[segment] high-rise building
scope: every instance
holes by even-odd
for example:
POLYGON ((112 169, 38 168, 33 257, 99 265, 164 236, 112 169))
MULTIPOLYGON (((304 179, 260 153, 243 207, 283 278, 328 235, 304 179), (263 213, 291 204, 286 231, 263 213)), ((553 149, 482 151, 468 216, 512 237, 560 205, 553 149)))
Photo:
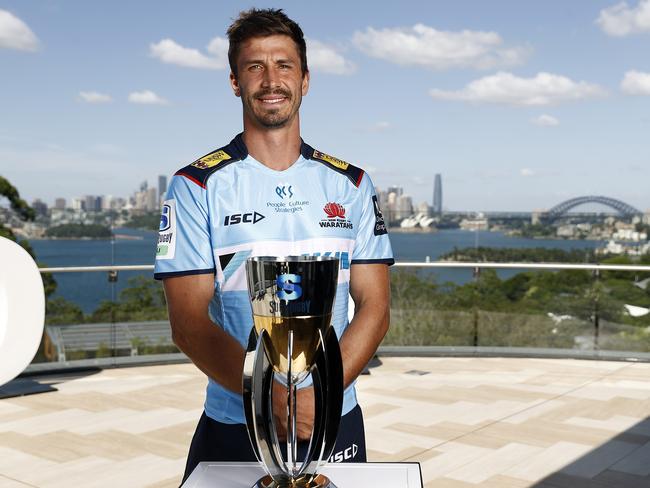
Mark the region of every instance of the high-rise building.
POLYGON ((387 188, 387 192, 388 194, 393 193, 395 194, 395 197, 399 197, 403 195, 403 189, 402 187, 392 186, 387 188))
POLYGON ((104 211, 110 210, 112 207, 113 196, 111 195, 104 195, 100 197, 101 199, 101 210, 104 211))
POLYGON ((84 201, 84 209, 89 212, 100 211, 102 206, 101 203, 101 197, 93 195, 87 195, 83 197, 84 201))
POLYGON ((155 188, 149 188, 146 192, 144 192, 145 196, 144 201, 144 209, 147 211, 155 211, 160 209, 159 203, 158 190, 155 188))
POLYGON ((111 200, 111 207, 109 207, 113 210, 121 210, 125 207, 127 203, 125 199, 121 197, 113 197, 111 200))
POLYGON ((31 205, 35 212, 37 216, 46 216, 47 214, 48 207, 46 203, 45 203, 38 198, 33 201, 31 205))
POLYGON ((59 210, 64 210, 66 207, 66 199, 64 198, 57 198, 55 199, 54 208, 55 208, 59 210))
POLYGON ((434 180, 433 203, 432 207, 434 215, 440 215, 442 212, 442 187, 441 174, 436 174, 434 180))
POLYGON ((165 194, 167 190, 167 176, 163 175, 159 175, 158 178, 158 196, 160 200, 165 194))
POLYGON ((413 209, 412 198, 408 195, 403 194, 396 198, 395 205, 395 213, 394 215, 395 219, 401 220, 408 217, 413 214, 413 209))
POLYGON ((74 210, 78 211, 85 210, 85 200, 82 198, 72 198, 71 203, 71 208, 74 210))

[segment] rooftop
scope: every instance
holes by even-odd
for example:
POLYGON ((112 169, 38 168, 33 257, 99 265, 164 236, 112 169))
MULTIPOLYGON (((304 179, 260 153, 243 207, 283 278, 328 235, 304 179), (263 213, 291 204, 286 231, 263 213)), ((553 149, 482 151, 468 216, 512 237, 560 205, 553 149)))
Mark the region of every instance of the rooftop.
MULTIPOLYGON (((493 487, 498 488, 650 487, 650 364, 564 359, 497 358, 425 358, 381 357, 381 364, 359 380, 358 393, 365 414, 369 461, 420 461, 426 487, 447 488, 493 487)), ((189 442, 202 408, 205 378, 191 363, 122 368, 17 380, 52 385, 52 392, 0 399, 0 486, 8 488, 107 487, 121 486, 157 488, 178 487, 189 442)))

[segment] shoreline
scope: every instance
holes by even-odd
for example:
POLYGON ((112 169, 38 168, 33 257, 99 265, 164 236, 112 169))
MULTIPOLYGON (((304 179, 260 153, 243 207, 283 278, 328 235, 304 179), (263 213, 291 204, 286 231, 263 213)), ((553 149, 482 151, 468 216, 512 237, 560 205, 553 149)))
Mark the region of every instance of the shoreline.
POLYGON ((427 234, 431 233, 432 234, 438 232, 438 228, 428 228, 414 227, 410 228, 396 227, 388 227, 388 233, 408 233, 423 234, 427 234))

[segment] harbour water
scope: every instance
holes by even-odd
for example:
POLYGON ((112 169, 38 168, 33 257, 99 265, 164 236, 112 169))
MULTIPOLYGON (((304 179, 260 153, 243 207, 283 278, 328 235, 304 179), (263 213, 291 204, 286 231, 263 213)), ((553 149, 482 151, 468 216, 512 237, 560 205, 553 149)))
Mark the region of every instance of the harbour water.
MULTIPOLYGON (((126 237, 112 242, 108 240, 37 240, 31 241, 41 267, 153 264, 157 233, 128 229, 116 229, 116 233, 126 237)), ((565 249, 592 249, 603 245, 602 241, 549 240, 509 237, 500 232, 474 232, 458 230, 443 230, 433 233, 391 233, 391 241, 396 261, 423 262, 428 258, 433 261, 456 248, 465 248, 478 246, 504 248, 532 248, 539 247, 565 249)), ((92 311, 103 301, 118 297, 120 291, 128 285, 127 280, 135 275, 142 275, 148 278, 153 277, 151 272, 121 272, 116 284, 109 283, 105 272, 57 273, 54 277, 58 284, 56 296, 61 296, 77 304, 87 313, 92 311)), ((470 270, 441 269, 434 272, 438 282, 451 281, 462 283, 471 279, 470 270)), ((502 271, 500 276, 507 277, 516 271, 502 271)))

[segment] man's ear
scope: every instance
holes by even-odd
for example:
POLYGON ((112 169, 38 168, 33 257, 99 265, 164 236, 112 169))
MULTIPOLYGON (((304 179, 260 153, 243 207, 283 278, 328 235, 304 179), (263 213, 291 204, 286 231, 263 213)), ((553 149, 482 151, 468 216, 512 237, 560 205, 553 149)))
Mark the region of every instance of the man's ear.
POLYGON ((240 97, 241 94, 240 89, 236 75, 231 71, 229 77, 230 84, 232 89, 235 96, 240 97))
POLYGON ((303 77, 302 84, 302 96, 306 96, 308 92, 309 87, 310 75, 309 71, 306 71, 303 77))

